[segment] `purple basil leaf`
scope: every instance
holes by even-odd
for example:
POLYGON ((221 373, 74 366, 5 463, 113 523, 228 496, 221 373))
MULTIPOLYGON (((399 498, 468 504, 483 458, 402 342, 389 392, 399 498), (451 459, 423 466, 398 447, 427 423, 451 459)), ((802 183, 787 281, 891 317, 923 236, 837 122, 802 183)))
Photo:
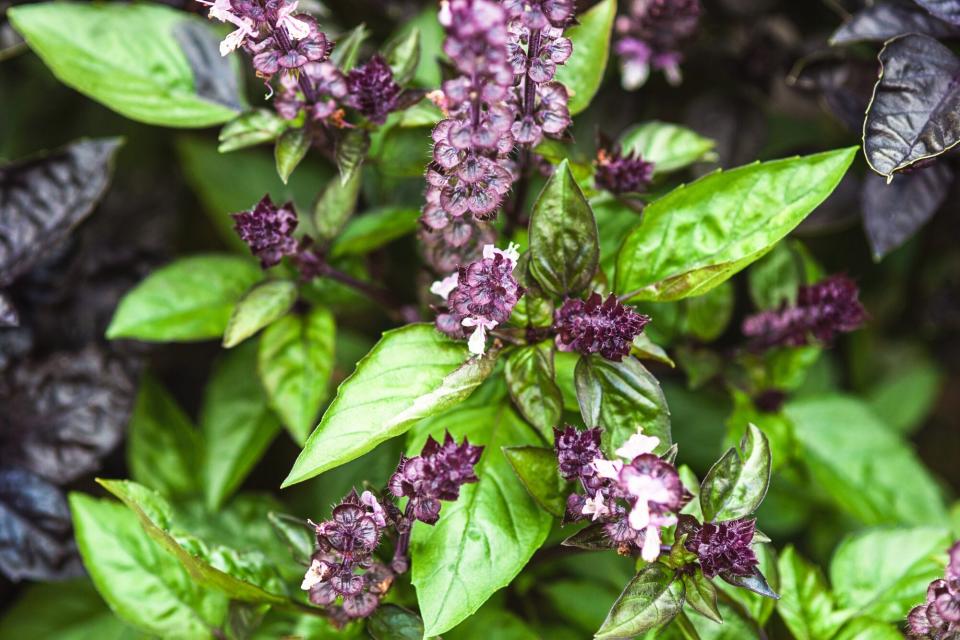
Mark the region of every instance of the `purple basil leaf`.
POLYGON ((72 537, 70 512, 63 494, 59 488, 27 470, 15 467, 0 467, 0 571, 15 582, 23 579, 42 580, 62 579, 82 575, 83 571, 72 537))
POLYGON ((748 576, 741 576, 727 572, 721 572, 720 576, 723 580, 732 585, 743 588, 763 596, 775 599, 779 599, 780 596, 770 587, 766 579, 759 569, 755 567, 752 574, 748 576))
POLYGON ((4 328, 15 327, 19 326, 19 315, 11 300, 0 290, 0 329, 4 328))
POLYGON ((889 185, 884 178, 871 174, 864 181, 861 194, 861 202, 864 225, 874 258, 878 261, 891 251, 899 247, 922 227, 944 203, 954 177, 954 169, 943 163, 937 163, 932 166, 897 176, 889 185))
POLYGON ((960 0, 915 0, 920 6, 939 18, 955 25, 960 25, 960 0))
POLYGON ((960 108, 960 61, 951 50, 928 36, 912 34, 890 40, 880 52, 881 72, 864 125, 864 150, 868 162, 874 171, 889 178, 895 173, 921 161, 944 153, 960 143, 960 119, 956 116, 960 108))
POLYGON ((791 78, 792 84, 802 90, 818 92, 829 111, 850 130, 858 133, 862 132, 864 115, 870 100, 876 80, 877 62, 862 60, 837 55, 832 52, 825 55, 816 54, 802 60, 791 78))
POLYGON ((42 359, 27 359, 11 369, 0 389, 0 406, 4 407, 0 420, 0 462, 24 467, 57 484, 66 484, 99 467, 100 458, 112 450, 122 438, 131 410, 136 388, 136 367, 127 359, 109 355, 98 347, 90 346, 81 351, 55 353, 42 359))
POLYGON ((230 59, 220 55, 217 39, 213 37, 207 25, 193 20, 185 20, 174 25, 172 33, 187 60, 193 75, 195 92, 199 97, 241 112, 244 107, 240 94, 238 78, 230 59))
POLYGON ((859 203, 862 179, 854 173, 848 172, 833 193, 803 221, 796 231, 799 236, 815 236, 833 232, 852 226, 860 216, 860 208, 859 203))
POLYGON ((895 36, 910 33, 917 33, 939 38, 945 38, 958 35, 957 27, 934 16, 916 5, 899 2, 889 2, 867 7, 856 13, 831 36, 830 44, 839 45, 868 41, 883 42, 895 36))
POLYGON ((562 541, 561 545, 571 547, 587 550, 609 550, 615 546, 606 534, 603 523, 593 523, 580 530, 579 532, 569 537, 562 541))
POLYGON ((92 211, 108 186, 113 156, 120 144, 119 138, 80 141, 44 156, 0 166, 0 285, 8 284, 28 270, 43 256, 67 237, 70 231, 92 211))

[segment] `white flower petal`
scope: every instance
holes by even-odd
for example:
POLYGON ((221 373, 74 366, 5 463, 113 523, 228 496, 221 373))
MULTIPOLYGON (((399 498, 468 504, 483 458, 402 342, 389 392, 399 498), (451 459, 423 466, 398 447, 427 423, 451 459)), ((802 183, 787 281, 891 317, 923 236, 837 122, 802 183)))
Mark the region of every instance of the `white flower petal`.
POLYGON ((621 447, 616 450, 616 455, 630 462, 638 456, 643 454, 652 453, 660 443, 659 437, 651 436, 645 436, 642 432, 642 428, 638 427, 637 432, 628 439, 621 447))
POLYGON ((605 479, 618 480, 622 464, 619 460, 608 460, 601 458, 597 458, 591 463, 596 471, 598 476, 605 479))
POLYGON ((656 561, 660 554, 660 548, 661 540, 659 528, 651 525, 646 528, 644 542, 641 553, 641 557, 648 562, 652 562, 656 561))

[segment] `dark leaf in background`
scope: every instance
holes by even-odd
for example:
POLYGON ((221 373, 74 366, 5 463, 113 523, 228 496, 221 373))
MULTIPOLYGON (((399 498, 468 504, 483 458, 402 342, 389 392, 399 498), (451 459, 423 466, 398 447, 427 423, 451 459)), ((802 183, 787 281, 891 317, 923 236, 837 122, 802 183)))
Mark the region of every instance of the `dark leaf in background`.
POLYGON ((105 191, 109 181, 113 156, 120 144, 120 139, 83 140, 45 156, 0 167, 0 284, 8 284, 31 267, 52 248, 67 237, 70 231, 91 212, 105 191))
POLYGON ((242 110, 243 106, 237 73, 235 73, 229 57, 221 56, 216 38, 212 37, 209 27, 200 21, 185 20, 174 25, 171 34, 180 46, 193 74, 194 90, 199 97, 225 106, 238 111, 242 110))
POLYGON ((960 25, 960 1, 956 0, 914 0, 921 6, 926 9, 932 14, 955 25, 960 25))
POLYGON ((848 172, 833 193, 802 222, 795 232, 801 236, 815 236, 835 232, 853 225, 860 215, 860 199, 862 179, 853 172, 848 172))
POLYGON ((700 176, 713 171, 718 164, 722 167, 738 166, 754 161, 767 139, 767 128, 765 118, 762 112, 750 102, 719 94, 707 94, 693 100, 686 109, 684 124, 706 138, 716 142, 715 150, 718 157, 718 163, 712 163, 695 166, 694 174, 700 176))
POLYGON ((830 44, 840 45, 866 41, 875 41, 882 42, 896 36, 911 33, 925 34, 937 38, 945 38, 958 35, 958 30, 955 26, 936 17, 913 3, 888 2, 866 7, 855 14, 830 37, 830 44))
POLYGON ((82 569, 72 537, 70 512, 65 499, 59 488, 27 470, 10 466, 0 467, 0 571, 15 582, 22 579, 45 580, 60 579, 82 575, 82 569))
POLYGON ((0 460, 25 467, 53 482, 64 485, 97 468, 101 457, 112 450, 121 439, 131 411, 135 390, 135 365, 125 358, 109 355, 101 348, 90 346, 76 353, 56 353, 44 358, 26 360, 12 369, 0 390, 0 406, 4 407, 0 420, 0 460))
POLYGON ((367 631, 374 640, 421 640, 423 636, 423 621, 413 612, 394 604, 386 604, 380 606, 367 623, 367 631))
POLYGON ((2 292, 0 292, 0 328, 15 327, 19 326, 19 315, 11 300, 2 292))
POLYGON ((876 172, 888 177, 922 160, 940 155, 960 143, 960 61, 951 50, 928 36, 912 34, 889 41, 879 55, 882 68, 864 126, 864 148, 867 161, 876 172))
POLYGON ((898 176, 889 185, 882 177, 871 174, 867 175, 863 183, 861 198, 864 225, 874 258, 879 260, 911 238, 933 215, 943 205, 954 178, 954 170, 945 163, 938 163, 931 166, 898 176))
POLYGON ((799 89, 818 92, 828 110, 848 129, 858 133, 862 132, 864 115, 871 98, 877 75, 877 61, 851 58, 830 52, 823 55, 813 55, 802 60, 797 64, 788 81, 799 89))

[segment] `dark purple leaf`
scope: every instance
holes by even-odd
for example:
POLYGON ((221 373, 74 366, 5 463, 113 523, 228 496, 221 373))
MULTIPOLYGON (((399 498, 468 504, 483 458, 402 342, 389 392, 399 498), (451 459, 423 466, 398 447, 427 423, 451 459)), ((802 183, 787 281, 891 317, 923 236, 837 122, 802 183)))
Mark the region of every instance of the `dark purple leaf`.
POLYGON ((766 579, 758 567, 754 567, 751 575, 745 576, 741 576, 728 572, 721 572, 720 577, 725 581, 732 585, 743 588, 763 596, 775 599, 779 599, 780 596, 770 587, 766 579))
POLYGON ((24 469, 4 466, 0 470, 0 571, 13 581, 25 579, 40 580, 63 579, 82 575, 83 571, 72 537, 70 511, 61 490, 38 476, 24 469))
POLYGON ((937 17, 942 19, 955 25, 960 25, 960 0, 915 0, 918 4, 937 17))
POLYGON ((879 260, 891 251, 899 247, 922 227, 944 203, 954 177, 954 170, 943 162, 928 167, 899 175, 889 184, 880 176, 868 175, 864 181, 861 194, 861 202, 864 226, 875 260, 879 260))
POLYGON ((833 193, 803 221, 796 231, 799 236, 814 236, 834 232, 852 226, 860 216, 860 208, 859 203, 861 188, 861 178, 852 172, 848 172, 833 193))
POLYGON ((15 327, 19 326, 19 315, 11 300, 2 292, 0 292, 0 329, 4 328, 15 327))
POLYGON ((879 55, 882 69, 864 125, 864 148, 867 161, 876 172, 889 178, 895 173, 926 159, 940 155, 960 143, 960 60, 946 47, 928 36, 911 34, 889 41, 879 55))
POLYGON ((200 97, 238 111, 243 110, 237 74, 234 70, 229 58, 220 55, 217 38, 206 24, 192 20, 184 20, 173 26, 172 33, 179 45, 192 71, 196 93, 200 97))
POLYGON ((832 45, 840 45, 866 41, 874 41, 883 42, 893 37, 909 33, 919 33, 938 38, 944 38, 958 35, 958 30, 955 26, 936 17, 914 4, 899 2, 889 2, 867 7, 856 13, 834 33, 830 40, 832 45))
POLYGON ((593 523, 582 529, 577 533, 569 537, 562 541, 561 545, 571 547, 587 550, 609 550, 615 546, 606 534, 603 523, 593 523))
POLYGON ((828 110, 851 131, 862 132, 864 115, 876 82, 877 62, 849 58, 831 53, 825 54, 815 54, 801 61, 791 77, 792 84, 800 89, 819 93, 828 110))
MULTIPOLYGON (((762 112, 750 102, 719 94, 708 94, 695 99, 686 110, 684 121, 686 125, 701 135, 716 142, 715 149, 718 156, 718 164, 722 167, 731 167, 743 165, 753 161, 766 142, 767 134, 766 119, 762 112)), ((698 177, 715 170, 717 163, 694 165, 694 172, 698 177)))
POLYGON ((90 346, 81 351, 56 353, 43 359, 27 359, 11 369, 0 390, 0 463, 22 466, 57 484, 68 483, 97 468, 101 457, 113 449, 121 439, 131 411, 135 392, 135 366, 126 359, 110 355, 99 347, 90 346))
POLYGON ((25 272, 51 249, 60 243, 78 223, 90 213, 105 191, 109 182, 113 155, 121 143, 118 138, 76 142, 50 154, 0 167, 0 285, 6 285, 25 272))

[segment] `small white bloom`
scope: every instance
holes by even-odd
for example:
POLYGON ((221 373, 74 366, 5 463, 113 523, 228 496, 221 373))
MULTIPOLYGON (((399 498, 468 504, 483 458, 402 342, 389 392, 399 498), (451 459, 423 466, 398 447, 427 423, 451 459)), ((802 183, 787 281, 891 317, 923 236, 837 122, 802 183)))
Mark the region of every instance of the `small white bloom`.
POLYGON ((646 561, 651 563, 657 560, 660 554, 661 537, 659 527, 652 525, 646 527, 643 546, 641 552, 641 557, 646 561))
POLYGON ((454 272, 453 274, 433 283, 430 288, 430 292, 440 297, 444 300, 448 300, 449 294, 458 286, 459 272, 454 272))
POLYGON ((364 491, 360 498, 361 502, 372 510, 372 516, 376 524, 380 527, 386 527, 386 516, 385 511, 380 503, 371 491, 364 491))
POLYGON ((511 267, 514 267, 519 259, 519 245, 511 242, 505 250, 501 250, 497 248, 492 244, 485 245, 483 251, 483 259, 492 259, 499 254, 512 263, 511 267))
POLYGON ((604 504, 602 492, 597 492, 595 498, 587 498, 581 512, 584 515, 593 515, 592 520, 597 521, 596 520, 609 514, 610 512, 609 508, 604 504))
POLYGON ((616 450, 616 454, 627 461, 631 461, 640 455, 651 453, 656 449, 660 442, 659 438, 652 436, 645 436, 642 432, 642 428, 638 427, 637 432, 628 439, 621 447, 616 450))
POLYGON ((486 332, 496 327, 498 323, 482 318, 477 318, 470 317, 462 319, 462 325, 468 327, 476 327, 468 341, 468 348, 471 354, 482 355, 485 353, 486 341, 486 332))
POLYGON ((248 33, 245 29, 239 28, 226 36, 219 46, 219 49, 221 56, 226 56, 241 46, 248 33))
POLYGON ((310 35, 310 27, 307 22, 293 17, 292 14, 296 9, 298 4, 298 0, 286 3, 278 10, 278 16, 277 25, 284 28, 289 36, 293 40, 300 40, 310 35))
POLYGON ((307 591, 325 580, 330 570, 328 565, 324 562, 314 559, 311 564, 305 575, 301 585, 301 589, 307 591))
POLYGON ((617 480, 623 465, 621 461, 617 460, 607 460, 603 458, 597 458, 591 463, 596 471, 598 476, 606 479, 617 480))

